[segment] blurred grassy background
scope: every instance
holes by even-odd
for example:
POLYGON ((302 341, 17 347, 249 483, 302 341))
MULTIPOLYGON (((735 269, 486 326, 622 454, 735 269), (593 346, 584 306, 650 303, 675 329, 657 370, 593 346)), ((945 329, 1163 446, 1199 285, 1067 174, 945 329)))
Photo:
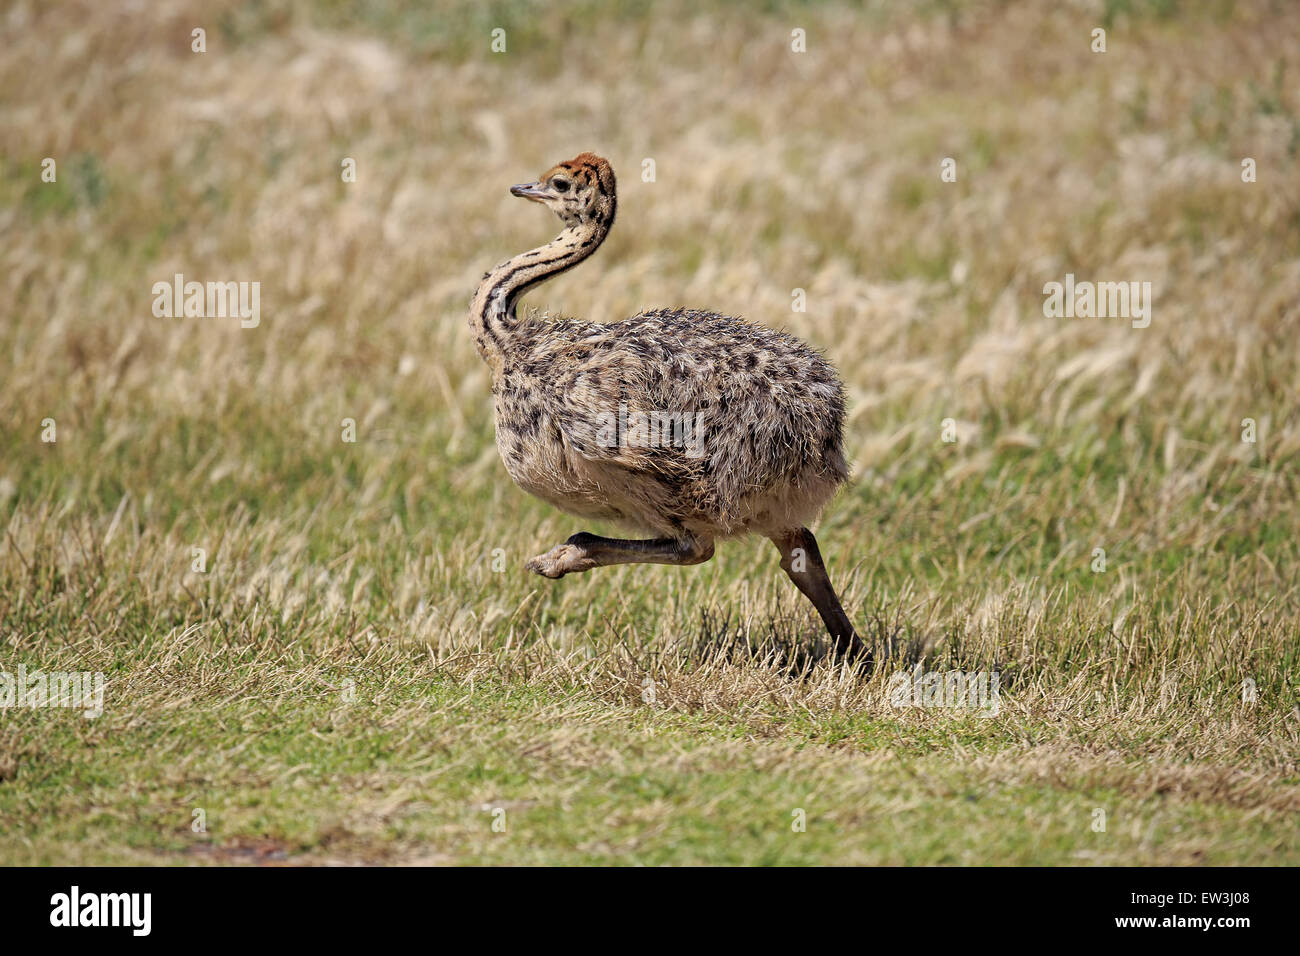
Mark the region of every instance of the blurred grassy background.
POLYGON ((0 48, 0 663, 108 672, 109 711, 96 722, 52 711, 0 713, 0 854, 16 860, 167 861, 268 845, 293 856, 450 861, 1245 862, 1295 857, 1297 770, 1297 486, 1300 283, 1300 12, 1288 3, 567 4, 394 2, 5 3, 0 48), (619 224, 595 259, 529 296, 530 305, 603 321, 666 304, 710 308, 785 328, 826 350, 847 379, 854 482, 823 519, 821 543, 852 617, 909 663, 1002 670, 1009 703, 998 720, 889 709, 883 686, 831 670, 792 684, 770 662, 723 660, 706 649, 729 637, 817 629, 762 541, 729 544, 700 569, 614 568, 553 584, 526 576, 522 562, 579 528, 510 484, 493 447, 489 381, 466 329, 466 303, 484 269, 553 235, 549 218, 505 189, 586 148, 607 155, 621 179, 619 224), (236 319, 154 318, 151 287, 179 272, 196 281, 260 281, 262 325, 243 331, 236 319), (1044 282, 1078 279, 1153 282, 1153 323, 1044 317, 1044 282), (822 837, 791 842, 788 808, 822 793, 822 837), (496 840, 480 807, 518 805, 523 828, 496 840), (1132 832, 1091 833, 1092 806, 1120 807, 1132 832), (190 830, 191 806, 220 806, 209 834, 190 830), (1108 29, 1106 54, 1089 50, 1096 26, 1108 29), (957 160, 957 182, 940 182, 942 158, 957 160), (58 182, 41 182, 42 158, 57 160, 58 182), (342 418, 357 420, 358 442, 341 442, 342 418), (193 547, 207 550, 207 572, 190 572, 193 547), (193 28, 207 29, 207 53, 191 52, 193 28), (790 51, 793 28, 807 30, 807 53, 790 51), (807 290, 807 313, 791 312, 792 289, 807 290), (1007 822, 1032 805, 1040 828, 1007 822), (343 158, 356 159, 357 183, 340 181, 343 158), (1258 183, 1240 180, 1245 156, 1257 161, 1258 183), (58 443, 41 442, 43 419, 56 419, 58 443), (959 442, 940 441, 942 420, 955 420, 959 442), (1258 443, 1242 442, 1244 418, 1258 422, 1258 443), (591 806, 561 813, 578 787, 591 806))

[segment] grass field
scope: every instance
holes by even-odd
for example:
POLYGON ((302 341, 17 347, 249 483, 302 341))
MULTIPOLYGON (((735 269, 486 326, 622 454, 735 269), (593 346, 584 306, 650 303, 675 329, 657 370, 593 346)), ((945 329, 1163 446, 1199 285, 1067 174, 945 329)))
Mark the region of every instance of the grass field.
POLYGON ((793 4, 595 3, 293 2, 20 3, 0 8, 0 670, 103 672, 104 712, 14 706, 0 710, 0 863, 647 863, 1261 864, 1300 862, 1300 348, 1300 8, 1282 2, 793 4), (549 215, 506 191, 585 148, 607 155, 621 179, 619 223, 597 257, 529 296, 530 306, 608 321, 654 305, 713 308, 785 328, 824 349, 846 378, 853 480, 817 528, 848 613, 888 661, 870 678, 823 661, 797 674, 790 663, 819 640, 820 624, 780 571, 768 541, 727 542, 700 568, 624 567, 548 581, 526 574, 524 560, 586 527, 515 489, 495 452, 488 376, 466 328, 467 301, 484 269, 555 234, 549 215), (1152 322, 1045 316, 1043 286, 1070 273, 1082 280, 1152 282, 1152 322), (153 283, 187 280, 260 282, 260 320, 154 316, 153 283), (890 678, 913 668, 999 674, 997 710, 894 706, 890 678))

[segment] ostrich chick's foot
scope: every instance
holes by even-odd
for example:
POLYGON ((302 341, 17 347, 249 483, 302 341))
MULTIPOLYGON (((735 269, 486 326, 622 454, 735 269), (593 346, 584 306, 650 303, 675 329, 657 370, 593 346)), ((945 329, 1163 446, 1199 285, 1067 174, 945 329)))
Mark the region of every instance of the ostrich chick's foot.
POLYGON ((568 543, 558 546, 545 553, 531 558, 526 565, 527 570, 548 578, 558 579, 571 572, 584 572, 597 566, 596 560, 581 547, 568 543))

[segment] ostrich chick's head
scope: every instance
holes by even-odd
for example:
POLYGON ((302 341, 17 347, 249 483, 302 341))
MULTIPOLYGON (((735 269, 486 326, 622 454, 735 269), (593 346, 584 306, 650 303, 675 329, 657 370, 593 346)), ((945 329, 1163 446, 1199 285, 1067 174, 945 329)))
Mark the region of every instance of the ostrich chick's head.
POLYGON ((595 222, 607 228, 613 221, 616 205, 616 187, 614 173, 606 159, 589 152, 583 152, 571 160, 560 163, 547 171, 536 182, 511 186, 512 195, 529 199, 547 206, 569 227, 595 222))

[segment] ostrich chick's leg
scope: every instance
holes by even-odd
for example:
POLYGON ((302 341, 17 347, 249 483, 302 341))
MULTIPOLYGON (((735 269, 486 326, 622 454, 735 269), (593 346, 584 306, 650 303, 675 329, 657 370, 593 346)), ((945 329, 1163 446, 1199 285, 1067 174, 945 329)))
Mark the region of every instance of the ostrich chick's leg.
POLYGON ((827 628, 837 655, 844 659, 863 663, 869 669, 873 664, 871 654, 854 629, 842 606, 830 581, 816 539, 808 528, 798 528, 771 537, 781 554, 781 566, 796 586, 813 604, 827 628))
POLYGON ((533 558, 526 565, 527 569, 549 578, 559 578, 568 573, 583 572, 599 566, 634 563, 653 563, 673 565, 693 565, 709 560, 713 555, 713 541, 701 538, 630 540, 607 538, 583 532, 570 536, 566 543, 533 558))

